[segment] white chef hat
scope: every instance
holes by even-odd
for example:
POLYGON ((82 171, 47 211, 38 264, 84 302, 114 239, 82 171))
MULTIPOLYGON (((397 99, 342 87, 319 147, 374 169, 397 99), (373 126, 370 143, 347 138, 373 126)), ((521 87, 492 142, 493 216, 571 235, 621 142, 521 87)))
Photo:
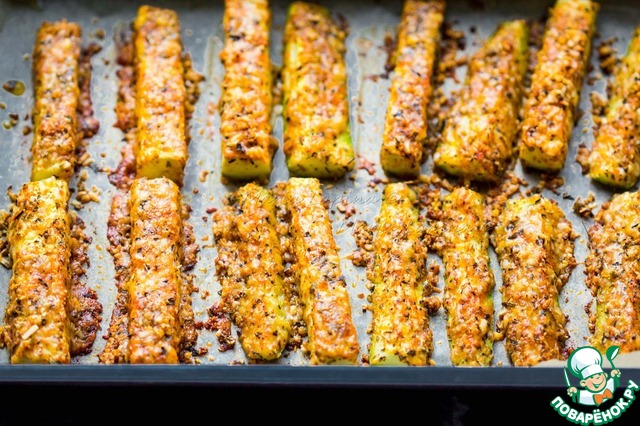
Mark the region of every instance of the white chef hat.
POLYGON ((603 373, 602 366, 602 356, 599 351, 592 347, 583 347, 572 352, 568 361, 570 370, 573 375, 580 378, 585 379, 595 374, 603 373))

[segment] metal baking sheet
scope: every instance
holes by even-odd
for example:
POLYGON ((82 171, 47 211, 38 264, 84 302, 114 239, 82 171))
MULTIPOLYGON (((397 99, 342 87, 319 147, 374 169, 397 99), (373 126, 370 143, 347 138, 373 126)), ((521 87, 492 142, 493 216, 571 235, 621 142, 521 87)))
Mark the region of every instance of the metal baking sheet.
MULTIPOLYGON (((0 90, 0 100, 7 108, 0 110, 0 121, 9 120, 9 113, 17 113, 20 121, 13 129, 0 129, 0 141, 6 154, 0 157, 0 208, 9 208, 8 187, 16 189, 29 179, 30 165, 29 149, 32 135, 23 134, 33 102, 30 58, 37 29, 43 20, 65 19, 81 23, 84 43, 97 42, 103 49, 93 57, 92 100, 100 128, 87 149, 100 169, 117 167, 124 134, 114 126, 117 85, 114 34, 131 23, 141 2, 114 0, 108 2, 60 1, 0 1, 0 6, 0 50, 3 54, 0 70, 1 82, 17 78, 27 86, 21 97, 0 90)), ((223 70, 218 56, 223 44, 222 22, 223 1, 156 1, 151 4, 175 9, 179 13, 184 50, 190 53, 196 70, 206 76, 191 124, 191 140, 183 192, 185 201, 193 208, 191 219, 200 247, 194 281, 200 291, 192 296, 196 320, 207 320, 206 310, 219 298, 214 266, 215 253, 208 207, 221 207, 223 194, 238 187, 221 183, 217 104, 223 70)), ((312 372, 290 366, 306 367, 307 361, 300 351, 289 353, 273 366, 259 366, 259 372, 246 365, 247 360, 238 342, 232 351, 220 352, 214 333, 201 329, 198 346, 209 348, 208 354, 198 358, 200 365, 144 368, 137 371, 144 380, 193 381, 308 383, 449 383, 503 386, 519 382, 534 385, 562 384, 562 377, 511 367, 501 341, 494 344, 494 366, 480 369, 451 368, 443 310, 430 318, 434 337, 434 367, 423 373, 403 367, 367 370, 360 367, 314 367, 312 372), (490 376, 494 367, 510 368, 509 377, 490 376)), ((394 37, 402 2, 365 0, 347 2, 325 0, 323 4, 348 21, 347 55, 352 132, 356 152, 374 164, 377 177, 385 177, 379 165, 379 150, 390 79, 370 77, 383 73, 386 60, 385 38, 394 37)), ((108 326, 116 294, 113 264, 107 249, 106 225, 113 191, 106 172, 90 167, 87 186, 95 185, 102 190, 100 202, 86 204, 79 214, 87 225, 86 231, 92 238, 88 284, 97 291, 104 308, 102 327, 91 354, 74 359, 73 363, 87 365, 74 371, 64 366, 3 368, 9 362, 6 350, 0 352, 1 376, 32 380, 105 380, 126 381, 133 366, 107 366, 96 368, 108 326)), ((366 353, 370 337, 366 333, 371 313, 363 310, 368 292, 364 268, 354 267, 347 257, 355 248, 352 230, 346 223, 362 219, 372 224, 378 211, 383 185, 371 188, 366 185, 372 179, 366 170, 356 169, 354 180, 347 179, 324 186, 325 195, 330 201, 336 241, 341 249, 343 272, 349 285, 354 320, 357 326, 362 356, 366 353), (343 199, 356 206, 356 214, 348 219, 334 207, 343 199)), ((501 21, 519 18, 539 19, 552 1, 475 1, 449 0, 445 19, 466 35, 466 46, 457 55, 471 54, 501 21)), ((573 213, 573 202, 545 189, 543 195, 557 200, 579 234, 574 250, 578 264, 561 295, 561 306, 568 316, 569 346, 586 345, 589 334, 585 307, 592 299, 584 283, 583 262, 587 254, 587 230, 592 222, 573 213)), ((586 78, 579 107, 584 113, 574 131, 566 163, 561 175, 566 181, 560 191, 583 199, 593 192, 600 207, 613 193, 588 181, 575 159, 580 142, 590 146, 592 139, 589 92, 605 92, 606 77, 589 84, 586 78)), ((598 17, 598 32, 592 53, 592 76, 599 72, 596 47, 600 41, 615 37, 614 48, 622 54, 636 25, 640 25, 640 9, 631 1, 604 1, 598 17)), ((276 66, 281 62, 283 28, 287 2, 274 0, 272 6, 271 54, 276 66)), ((281 148, 276 153, 271 185, 289 178, 281 148)), ((4 312, 10 271, 0 267, 0 312, 4 312)), ((494 298, 496 312, 500 311, 500 273, 494 252, 490 254, 497 282, 494 298)), ((514 171, 532 186, 539 182, 539 174, 524 172, 518 164, 514 171)), ((282 142, 282 119, 275 118, 274 135, 282 142)), ((431 174, 431 159, 422 166, 423 174, 431 174)), ((450 79, 444 87, 448 93, 457 85, 450 79)), ((467 68, 459 67, 456 72, 462 80, 467 68)), ((441 271, 438 288, 444 287, 441 271)), ((429 261, 440 259, 431 252, 429 261)))

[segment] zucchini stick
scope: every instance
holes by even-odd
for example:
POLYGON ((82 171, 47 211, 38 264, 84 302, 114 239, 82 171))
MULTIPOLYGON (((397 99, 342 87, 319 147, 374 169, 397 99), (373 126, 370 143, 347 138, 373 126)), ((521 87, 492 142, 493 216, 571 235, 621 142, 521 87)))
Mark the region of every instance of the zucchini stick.
POLYGON ((346 34, 333 20, 328 9, 316 4, 297 1, 290 4, 284 32, 284 46, 282 75, 283 81, 284 150, 289 171, 294 176, 338 179, 354 168, 355 159, 350 127, 346 66, 344 56, 346 51, 345 42, 346 34))
POLYGON ((399 176, 418 177, 423 157, 423 146, 427 136, 427 106, 433 90, 432 81, 435 59, 440 38, 446 4, 444 0, 405 0, 401 20, 398 30, 394 72, 386 115, 380 156, 381 164, 386 173, 399 176))
POLYGON ((423 233, 417 206, 417 195, 406 183, 391 183, 386 186, 378 219, 377 230, 374 240, 374 258, 373 267, 366 273, 373 286, 372 293, 372 308, 371 341, 369 352, 369 361, 370 365, 387 364, 429 365, 433 346, 432 332, 429 327, 429 316, 424 302, 424 282, 427 250, 422 241, 423 233))
POLYGON ((487 40, 470 61, 465 84, 446 122, 441 141, 434 154, 434 165, 450 174, 472 180, 488 182, 496 182, 501 179, 510 163, 518 127, 518 118, 523 92, 523 81, 527 67, 528 37, 528 26, 524 20, 514 20, 499 25, 493 35, 487 40))
POLYGON ((616 345, 624 352, 640 350, 640 267, 640 196, 639 192, 625 192, 614 195, 609 203, 605 203, 595 217, 595 221, 589 230, 589 245, 590 251, 585 262, 587 279, 586 283, 596 301, 595 317, 590 322, 594 327, 590 342, 592 346, 604 353, 609 346, 616 345))
POLYGON ((592 38, 596 29, 596 22, 599 4, 589 0, 557 0, 550 13, 543 38, 542 46, 537 55, 537 62, 531 80, 531 85, 524 108, 521 138, 519 148, 519 159, 524 166, 548 172, 556 172, 562 169, 567 155, 569 142, 576 118, 577 106, 580 98, 581 88, 590 57, 592 38))
POLYGON ((359 346, 356 329, 353 322, 348 289, 341 271, 340 260, 333 234, 332 224, 323 201, 322 191, 319 180, 315 178, 294 178, 289 179, 285 192, 285 204, 291 216, 290 230, 295 261, 295 270, 303 307, 303 317, 307 325, 308 343, 311 364, 356 363, 359 352, 359 346))
POLYGON ((140 7, 133 25, 134 29, 135 64, 136 74, 136 91, 135 108, 137 120, 137 139, 134 147, 137 177, 155 178, 166 177, 181 185, 187 157, 187 145, 185 131, 185 110, 186 92, 181 54, 182 50, 178 16, 174 11, 144 5, 140 7))
POLYGON ((640 26, 635 31, 628 46, 626 54, 616 69, 612 86, 612 93, 607 106, 606 115, 594 141, 589 158, 589 174, 592 179, 606 185, 623 189, 633 188, 640 177, 640 109, 640 26))
POLYGON ((129 296, 129 362, 133 364, 140 363, 178 363, 181 337, 181 327, 179 315, 179 308, 181 297, 180 291, 183 286, 181 273, 182 209, 180 189, 176 184, 167 178, 146 179, 142 178, 133 181, 130 192, 131 239, 130 248, 130 274, 127 285, 129 296))
POLYGON ((571 224, 555 201, 548 199, 536 194, 526 198, 509 200, 500 215, 499 222, 492 235, 493 242, 502 272, 502 286, 501 290, 503 310, 500 314, 498 330, 504 332, 506 352, 514 366, 531 366, 550 359, 562 359, 564 346, 568 336, 566 325, 567 320, 559 305, 559 295, 576 264, 573 253, 575 236, 571 224))
POLYGON ((11 363, 70 363, 70 325, 67 310, 67 297, 71 283, 70 268, 70 233, 71 225, 68 210, 69 190, 66 180, 51 177, 23 184, 11 213, 7 238, 13 263, 8 293, 9 299, 5 315, 11 363))
POLYGON ((72 177, 76 161, 75 151, 78 140, 78 121, 77 110, 80 94, 79 83, 79 60, 81 49, 81 29, 77 24, 63 21, 55 22, 44 22, 39 29, 33 54, 33 81, 35 89, 35 106, 33 111, 34 135, 31 149, 32 159, 32 167, 31 180, 39 180, 54 176, 67 181, 72 177))
POLYGON ((222 176, 235 180, 253 180, 268 181, 272 168, 272 160, 279 143, 271 134, 272 128, 270 121, 272 98, 272 74, 269 49, 271 14, 267 0, 226 0, 223 22, 225 34, 225 45, 220 55, 225 68, 220 105, 222 153, 222 176))
POLYGON ((282 254, 279 237, 276 231, 276 223, 275 200, 270 191, 254 183, 248 183, 233 194, 231 205, 225 207, 215 219, 214 232, 218 254, 216 269, 221 281, 221 296, 227 310, 240 330, 240 342, 245 353, 249 359, 271 361, 281 356, 292 332, 292 325, 286 309, 288 302, 285 297, 284 271, 282 254))
POLYGON ((493 359, 493 336, 494 312, 492 292, 495 286, 494 276, 490 266, 489 251, 489 234, 484 214, 485 200, 483 195, 465 187, 459 187, 443 198, 443 245, 441 253, 445 269, 444 277, 445 281, 443 302, 447 320, 447 332, 450 348, 450 356, 453 366, 489 366, 493 359))

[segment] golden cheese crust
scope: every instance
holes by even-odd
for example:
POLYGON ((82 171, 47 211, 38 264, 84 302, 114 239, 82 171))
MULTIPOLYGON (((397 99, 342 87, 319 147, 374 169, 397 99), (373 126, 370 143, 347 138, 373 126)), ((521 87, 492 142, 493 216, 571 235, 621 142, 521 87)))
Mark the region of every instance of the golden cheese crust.
POLYGON ((509 200, 499 217, 499 221, 492 235, 492 241, 502 270, 502 285, 501 289, 503 309, 500 316, 498 330, 504 333, 506 351, 514 366, 531 366, 548 359, 563 359, 564 344, 568 337, 566 326, 567 319, 561 310, 558 297, 576 264, 573 252, 575 235, 571 224, 555 201, 543 198, 539 193, 526 198, 509 200))
POLYGON ((528 38, 528 26, 524 20, 516 20, 501 24, 490 38, 471 59, 464 87, 450 113, 446 122, 441 141, 434 154, 434 165, 450 174, 472 180, 480 181, 497 182, 502 178, 511 160, 514 141, 517 135, 518 117, 523 91, 523 81, 527 66, 528 38))
POLYGON ((595 329, 589 343, 604 354, 608 346, 617 345, 624 352, 640 350, 640 230, 637 226, 640 222, 640 193, 634 191, 616 194, 596 215, 594 224, 589 228, 589 245, 590 251, 585 261, 587 278, 586 283, 596 301, 595 318, 590 319, 595 329))
POLYGON ((66 180, 51 177, 23 184, 11 213, 7 238, 13 263, 12 274, 8 288, 8 303, 5 314, 5 319, 11 363, 70 363, 70 325, 67 310, 67 297, 71 283, 70 268, 70 234, 71 224, 68 210, 69 190, 66 180))
POLYGON ((295 261, 294 267, 303 306, 303 315, 308 331, 308 346, 311 364, 356 363, 359 352, 359 346, 356 329, 353 322, 348 289, 341 269, 337 246, 334 239, 332 225, 323 201, 322 191, 319 180, 315 178, 290 178, 285 189, 285 203, 291 217, 290 230, 295 261))
POLYGON ((433 90, 432 80, 435 60, 441 35, 441 28, 444 18, 446 2, 439 0, 405 0, 398 32, 394 72, 385 119, 380 158, 381 164, 386 173, 399 176, 418 177, 423 157, 423 145, 427 135, 427 106, 433 90))
POLYGON ((416 193, 405 183, 391 183, 386 186, 378 219, 377 230, 373 243, 374 249, 374 261, 367 275, 373 286, 372 293, 372 302, 371 343, 369 349, 369 363, 373 365, 386 364, 429 365, 433 346, 432 332, 429 325, 429 317, 424 301, 424 282, 427 249, 422 240, 424 231, 419 220, 416 193))
POLYGON ((626 54, 616 69, 612 86, 612 92, 607 106, 605 119, 597 132, 588 161, 589 165, 589 176, 594 180, 616 188, 629 189, 636 185, 640 176, 640 112, 640 56, 640 26, 635 31, 628 46, 626 54))
POLYGON ((130 245, 130 273, 127 285, 129 296, 129 334, 128 357, 130 363, 178 363, 181 338, 181 328, 179 310, 183 285, 181 272, 182 206, 180 190, 174 182, 166 178, 147 179, 141 178, 133 181, 130 191, 131 240, 130 245))
POLYGON ((248 183, 233 194, 232 203, 215 215, 213 230, 218 251, 216 270, 221 282, 221 296, 227 310, 240 330, 239 340, 248 359, 268 361, 278 359, 282 354, 292 333, 292 325, 286 309, 289 302, 285 295, 283 258, 279 237, 276 231, 277 222, 275 200, 270 191, 254 183, 248 183))
POLYGON ((272 74, 269 50, 271 15, 268 0, 226 0, 223 22, 225 37, 225 44, 220 56, 225 68, 220 104, 222 152, 222 175, 230 179, 268 181, 272 168, 272 160, 279 143, 272 135, 272 127, 270 121, 272 98, 272 74))
POLYGON ((489 235, 484 213, 485 209, 485 200, 483 195, 465 187, 458 187, 444 197, 442 206, 443 220, 442 235, 443 245, 440 252, 445 268, 444 278, 445 282, 443 302, 447 318, 447 331, 450 347, 450 356, 453 366, 489 366, 493 359, 493 335, 494 313, 492 292, 495 286, 494 276, 490 266, 489 249, 489 235))
POLYGON ((283 81, 284 152, 287 158, 287 165, 291 174, 296 176, 322 178, 340 178, 354 168, 355 156, 351 139, 346 66, 344 56, 346 51, 345 42, 346 34, 333 20, 328 10, 316 4, 297 1, 290 4, 284 32, 284 46, 282 75, 283 81))
POLYGON ((44 22, 39 28, 33 53, 33 82, 35 90, 35 105, 33 111, 34 134, 31 148, 32 160, 31 180, 39 180, 54 176, 68 181, 73 174, 76 161, 75 152, 79 136, 77 109, 80 95, 79 82, 79 60, 81 49, 81 30, 78 24, 63 20, 55 22, 44 22))
POLYGON ((557 0, 548 18, 541 48, 537 54, 537 63, 531 79, 531 85, 524 109, 519 154, 520 161, 524 166, 550 172, 560 171, 564 165, 581 91, 581 87, 590 57, 592 38, 596 29, 596 22, 599 4, 589 0, 557 0))
POLYGON ((135 109, 137 121, 137 138, 135 150, 137 177, 153 178, 166 177, 181 185, 188 154, 185 130, 185 110, 186 92, 182 59, 182 49, 178 16, 174 11, 144 5, 140 7, 133 24, 134 32, 136 87, 135 109))

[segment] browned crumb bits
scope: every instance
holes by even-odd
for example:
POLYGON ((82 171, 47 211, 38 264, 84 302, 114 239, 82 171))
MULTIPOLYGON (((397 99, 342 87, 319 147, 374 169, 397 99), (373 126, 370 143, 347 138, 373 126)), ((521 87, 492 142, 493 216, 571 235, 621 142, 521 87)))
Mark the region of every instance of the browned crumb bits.
POLYGON ((591 218, 594 216, 593 211, 597 206, 594 193, 591 191, 589 191, 587 198, 583 199, 580 197, 577 198, 573 205, 574 212, 581 217, 586 218, 591 218))

